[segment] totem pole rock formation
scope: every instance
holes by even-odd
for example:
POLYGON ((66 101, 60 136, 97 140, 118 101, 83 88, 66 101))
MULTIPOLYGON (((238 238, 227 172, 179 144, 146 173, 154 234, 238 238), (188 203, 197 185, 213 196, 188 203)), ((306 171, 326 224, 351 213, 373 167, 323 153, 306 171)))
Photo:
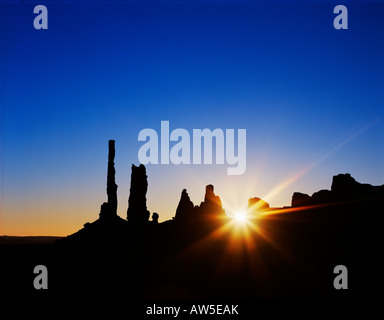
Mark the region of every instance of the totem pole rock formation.
POLYGON ((115 182, 115 166, 114 162, 115 154, 115 141, 113 140, 109 140, 109 149, 108 162, 107 183, 107 189, 108 203, 110 207, 110 213, 116 215, 117 213, 117 187, 118 187, 115 182))
POLYGON ((148 185, 146 171, 146 167, 142 164, 139 166, 132 165, 131 182, 130 191, 130 195, 128 201, 127 220, 132 223, 144 223, 148 221, 150 214, 147 209, 146 202, 146 196, 148 185))
POLYGON ((115 140, 109 140, 108 168, 107 173, 107 191, 108 201, 103 203, 101 207, 100 216, 101 219, 117 216, 117 185, 115 182, 115 168, 114 164, 115 152, 115 140))

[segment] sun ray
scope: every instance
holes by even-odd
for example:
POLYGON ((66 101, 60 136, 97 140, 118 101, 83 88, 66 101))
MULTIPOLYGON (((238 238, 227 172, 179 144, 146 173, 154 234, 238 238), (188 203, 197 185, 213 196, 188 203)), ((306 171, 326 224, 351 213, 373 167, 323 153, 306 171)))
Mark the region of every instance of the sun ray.
POLYGON ((271 202, 276 195, 291 185, 296 181, 306 174, 315 167, 346 145, 351 142, 362 134, 374 125, 379 119, 374 119, 367 124, 357 130, 349 136, 339 143, 338 143, 333 147, 329 150, 325 152, 317 159, 308 165, 291 176, 285 179, 279 183, 267 194, 263 198, 266 202, 271 202))

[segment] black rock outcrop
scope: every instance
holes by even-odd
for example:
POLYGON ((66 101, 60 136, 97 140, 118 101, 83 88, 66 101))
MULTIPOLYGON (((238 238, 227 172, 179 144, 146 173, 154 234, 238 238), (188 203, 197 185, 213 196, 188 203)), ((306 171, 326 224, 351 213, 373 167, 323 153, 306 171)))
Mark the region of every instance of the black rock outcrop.
POLYGON ((299 207, 340 202, 353 201, 357 200, 379 198, 384 197, 384 185, 380 186, 373 186, 369 184, 363 184, 358 182, 348 173, 344 174, 340 174, 333 177, 331 190, 321 190, 314 193, 311 197, 308 195, 296 192, 293 194, 292 201, 292 207, 299 207))
POLYGON ((175 221, 204 222, 212 220, 216 220, 222 218, 226 218, 225 210, 222 207, 222 203, 220 197, 214 193, 214 186, 210 184, 206 186, 206 190, 204 200, 199 206, 195 206, 189 197, 186 189, 183 190, 181 196, 176 212, 175 221))
POLYGON ((152 223, 154 224, 158 224, 158 221, 159 217, 158 213, 154 212, 152 215, 152 223))
POLYGON ((313 194, 311 197, 311 204, 314 205, 331 203, 335 201, 341 200, 342 199, 338 199, 332 191, 325 189, 313 193, 313 194))
POLYGON ((107 194, 108 200, 101 205, 99 216, 99 219, 91 223, 86 221, 83 228, 73 234, 66 237, 57 242, 61 244, 66 244, 85 245, 100 249, 100 246, 108 246, 122 240, 125 236, 127 232, 128 222, 117 215, 117 186, 115 182, 115 168, 114 164, 115 152, 115 140, 109 140, 109 150, 107 176, 107 194))
POLYGON ((355 199, 358 198, 363 198, 382 197, 384 194, 384 185, 378 186, 373 186, 369 184, 363 184, 358 182, 348 173, 344 174, 340 174, 333 177, 332 185, 331 190, 335 197, 338 201, 355 199))
POLYGON ((109 140, 108 168, 107 171, 107 190, 108 202, 105 202, 101 205, 100 216, 101 219, 108 219, 117 215, 117 186, 115 182, 115 168, 114 164, 115 152, 115 140, 109 140))
POLYGON ((150 214, 147 209, 146 202, 146 196, 148 185, 146 171, 146 167, 142 164, 139 166, 132 165, 131 182, 130 190, 130 194, 128 202, 127 219, 130 223, 144 223, 148 221, 150 214))
POLYGON ((199 215, 206 218, 216 218, 225 217, 225 212, 222 207, 222 203, 220 197, 214 194, 214 186, 210 184, 206 186, 206 191, 204 200, 205 201, 200 204, 200 207, 198 207, 199 215))
POLYGON ((117 215, 117 185, 115 182, 115 166, 114 162, 115 154, 115 141, 113 140, 109 140, 109 150, 108 161, 107 182, 107 190, 108 202, 110 209, 111 214, 117 215))
POLYGON ((185 221, 193 219, 195 210, 194 211, 195 207, 192 201, 191 201, 186 189, 183 189, 179 203, 176 211, 175 220, 178 221, 185 221))
POLYGON ((302 193, 298 192, 295 192, 292 197, 291 206, 294 207, 300 207, 309 206, 311 203, 311 196, 310 196, 307 194, 302 193))

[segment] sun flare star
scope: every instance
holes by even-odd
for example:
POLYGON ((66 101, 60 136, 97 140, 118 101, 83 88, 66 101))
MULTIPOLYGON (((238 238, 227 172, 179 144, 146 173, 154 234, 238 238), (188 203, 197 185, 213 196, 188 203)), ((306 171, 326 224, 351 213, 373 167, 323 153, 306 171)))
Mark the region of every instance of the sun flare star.
POLYGON ((240 212, 236 212, 233 218, 234 218, 235 221, 238 222, 242 223, 247 221, 247 216, 245 212, 239 211, 240 212))

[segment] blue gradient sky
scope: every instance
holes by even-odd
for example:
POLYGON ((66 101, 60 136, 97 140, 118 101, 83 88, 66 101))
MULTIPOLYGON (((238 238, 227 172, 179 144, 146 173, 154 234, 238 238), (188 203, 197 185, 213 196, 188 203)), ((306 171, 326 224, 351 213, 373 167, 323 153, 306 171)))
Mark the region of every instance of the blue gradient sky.
POLYGON ((138 164, 137 153, 142 143, 137 141, 138 132, 146 127, 160 131, 160 120, 170 120, 170 129, 221 128, 247 129, 247 170, 243 176, 226 176, 227 165, 148 165, 148 210, 159 212, 161 221, 173 217, 182 189, 186 187, 195 205, 203 200, 205 185, 212 183, 228 212, 246 207, 248 198, 256 196, 264 198, 273 206, 289 205, 293 191, 310 193, 330 187, 333 174, 350 172, 358 181, 378 185, 384 182, 384 2, 369 3, 360 1, 306 1, 209 1, 137 1, 131 2, 51 1, 39 2, 1 1, 0 73, 1 97, 1 201, 0 234, 17 235, 66 235, 79 229, 83 223, 97 219, 101 202, 106 201, 107 139, 116 139, 116 165, 120 216, 126 217, 131 163, 138 164), (349 10, 349 30, 335 30, 333 9, 336 4, 346 4, 349 10), (49 30, 35 30, 33 9, 35 4, 46 4, 49 15, 49 30))

